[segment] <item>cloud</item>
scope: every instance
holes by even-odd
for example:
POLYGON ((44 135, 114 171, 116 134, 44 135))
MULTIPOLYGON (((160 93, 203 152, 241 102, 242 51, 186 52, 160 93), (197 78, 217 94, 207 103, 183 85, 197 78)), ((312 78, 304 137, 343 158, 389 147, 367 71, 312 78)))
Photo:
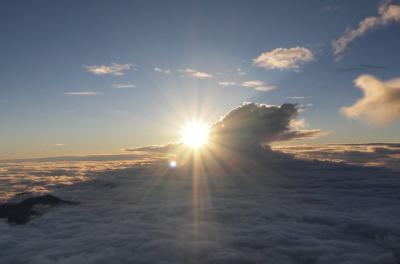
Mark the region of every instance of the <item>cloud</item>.
POLYGON ((130 88, 134 88, 137 86, 133 84, 112 84, 111 87, 117 89, 123 89, 130 88))
POLYGON ((93 96, 100 95, 100 93, 92 91, 79 91, 75 92, 65 92, 64 95, 71 96, 93 96))
POLYGON ((342 113, 348 117, 354 119, 362 119, 374 124, 383 125, 394 121, 400 118, 400 78, 387 81, 382 81, 370 75, 360 75, 355 81, 355 85, 361 89, 363 93, 363 97, 356 102, 351 106, 341 108, 342 113))
POLYGON ((271 51, 261 53, 257 58, 253 59, 253 65, 257 67, 261 67, 267 69, 275 69, 284 70, 293 69, 298 70, 303 63, 309 62, 314 60, 314 56, 312 52, 308 49, 303 47, 294 47, 292 48, 278 48, 271 51))
POLYGON ((296 100, 301 100, 306 99, 306 97, 300 96, 294 96, 290 97, 286 97, 289 99, 296 100))
POLYGON ((55 147, 63 147, 66 145, 62 143, 57 143, 52 145, 55 147))
POLYGON ((188 68, 185 69, 180 71, 186 76, 187 76, 200 79, 213 79, 215 78, 212 74, 205 72, 195 70, 188 68))
POLYGON ((230 81, 222 81, 218 82, 219 85, 228 87, 229 86, 239 86, 247 88, 254 88, 255 90, 262 91, 270 91, 276 89, 276 86, 266 84, 265 82, 258 80, 250 80, 252 81, 247 81, 239 83, 230 81))
POLYGON ((253 103, 244 103, 244 104, 230 111, 211 127, 211 134, 214 141, 222 145, 249 148, 255 147, 275 141, 287 140, 321 136, 324 132, 318 129, 313 130, 299 129, 299 126, 293 126, 293 121, 300 111, 295 104, 284 104, 280 106, 275 106, 253 103))
POLYGON ((153 70, 156 72, 167 74, 169 74, 172 72, 168 69, 164 69, 157 67, 156 66, 153 70))
POLYGON ((343 162, 360 166, 373 166, 386 167, 392 169, 400 170, 400 143, 373 143, 365 144, 361 143, 359 144, 338 144, 316 145, 290 146, 274 146, 272 149, 295 155, 296 158, 307 159, 312 159, 324 161, 339 162, 343 162))
POLYGON ((332 46, 335 56, 340 56, 346 49, 350 43, 368 33, 378 28, 386 26, 392 23, 400 23, 400 6, 398 5, 391 4, 390 5, 391 1, 383 1, 378 8, 378 16, 371 16, 366 18, 359 23, 357 28, 353 29, 347 29, 341 37, 336 40, 332 41, 332 46))
POLYGON ((119 76, 124 74, 124 72, 133 68, 134 69, 132 64, 121 64, 113 63, 110 65, 97 65, 85 66, 88 72, 92 73, 96 75, 108 75, 106 74, 119 76))
POLYGON ((224 86, 234 86, 238 85, 238 83, 231 81, 222 81, 218 82, 219 85, 224 86))
MULTIPOLYGON (((179 165, 173 169, 169 169, 167 159, 149 162, 138 159, 123 162, 35 162, 19 164, 0 164, 5 171, 0 178, 1 199, 12 193, 27 191, 42 185, 55 196, 82 203, 78 206, 70 207, 46 208, 46 213, 33 219, 26 226, 18 227, 0 221, 0 263, 6 263, 59 264, 74 263, 78 264, 111 263, 186 263, 251 263, 258 264, 267 262, 274 263, 399 263, 400 233, 398 222, 400 215, 398 173, 389 172, 383 169, 367 168, 322 162, 291 159, 275 161, 265 156, 262 160, 248 164, 237 166, 235 161, 228 164, 220 164, 222 169, 193 174, 192 169, 179 165), (41 176, 29 175, 32 168, 41 176), (78 175, 84 175, 87 179, 81 180, 78 175)), ((246 159, 247 153, 240 152, 239 161, 246 159)))
POLYGON ((265 84, 263 81, 255 80, 251 80, 253 81, 246 81, 241 83, 241 85, 242 87, 253 88, 256 90, 263 91, 270 91, 275 89, 277 87, 275 86, 265 84))

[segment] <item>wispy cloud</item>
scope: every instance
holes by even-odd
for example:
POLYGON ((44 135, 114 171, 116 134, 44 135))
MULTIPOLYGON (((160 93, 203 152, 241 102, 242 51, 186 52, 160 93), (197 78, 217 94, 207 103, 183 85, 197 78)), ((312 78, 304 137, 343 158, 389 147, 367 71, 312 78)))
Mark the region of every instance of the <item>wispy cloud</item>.
POLYGON ((260 80, 249 80, 251 81, 239 82, 239 83, 231 81, 222 81, 218 82, 219 85, 227 87, 230 86, 238 86, 248 88, 254 88, 255 90, 262 91, 270 91, 276 89, 276 86, 270 85, 260 80))
POLYGON ((287 99, 298 100, 302 100, 306 98, 302 96, 293 96, 291 97, 287 97, 287 99))
POLYGON ((111 87, 117 89, 121 89, 134 88, 137 86, 133 84, 112 84, 111 87))
POLYGON ((364 93, 363 97, 351 106, 342 108, 341 110, 347 117, 355 119, 363 119, 374 124, 383 125, 392 122, 397 119, 400 119, 400 78, 387 81, 382 81, 370 75, 360 75, 355 81, 355 85, 359 87, 364 93))
POLYGON ((100 93, 92 91, 78 91, 74 92, 65 92, 64 95, 71 96, 93 96, 100 95, 100 93))
POLYGON ((224 86, 235 86, 239 85, 238 83, 231 81, 222 81, 218 82, 219 85, 224 86))
POLYGON ((187 76, 200 79, 211 79, 216 78, 213 75, 207 72, 198 71, 190 68, 186 68, 186 69, 180 71, 186 76, 187 76))
POLYGON ((55 147, 63 147, 66 145, 62 143, 57 143, 52 145, 55 147))
POLYGON ((131 69, 135 69, 134 68, 132 64, 121 64, 113 63, 110 65, 95 65, 85 66, 88 72, 89 72, 96 75, 108 75, 106 74, 119 76, 124 74, 124 72, 131 69))
POLYGON ((257 67, 261 67, 267 69, 275 69, 284 70, 293 69, 298 70, 303 63, 309 62, 314 60, 314 56, 312 52, 308 49, 303 47, 294 47, 292 48, 278 48, 271 51, 261 53, 257 58, 253 59, 253 65, 257 67))
POLYGON ((240 82, 226 81, 222 81, 218 82, 219 85, 227 87, 230 86, 238 86, 248 88, 254 88, 255 90, 262 91, 270 91, 276 89, 276 86, 266 84, 266 83, 260 80, 249 80, 251 81, 240 82))
POLYGON ((333 41, 332 44, 333 51, 335 56, 340 56, 346 49, 350 43, 359 38, 367 33, 372 31, 380 27, 383 27, 395 22, 400 22, 400 6, 398 5, 391 4, 390 5, 391 1, 382 1, 378 8, 378 15, 368 17, 361 21, 355 29, 347 29, 341 37, 333 41))
POLYGON ((156 66, 153 70, 156 72, 167 74, 170 74, 171 73, 170 69, 165 69, 157 67, 156 66))
POLYGON ((260 91, 270 91, 275 89, 277 87, 275 86, 266 84, 265 82, 258 80, 253 80, 249 81, 246 81, 241 83, 240 86, 249 88, 253 88, 260 91))

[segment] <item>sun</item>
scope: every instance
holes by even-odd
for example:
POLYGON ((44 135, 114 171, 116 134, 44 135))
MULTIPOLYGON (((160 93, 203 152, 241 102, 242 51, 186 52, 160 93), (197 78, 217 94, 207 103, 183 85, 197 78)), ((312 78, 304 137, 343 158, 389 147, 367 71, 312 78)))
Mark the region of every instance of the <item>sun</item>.
POLYGON ((203 146, 208 143, 209 130, 208 126, 200 122, 189 122, 183 129, 181 133, 182 135, 182 139, 183 143, 191 148, 196 149, 200 148, 203 146))

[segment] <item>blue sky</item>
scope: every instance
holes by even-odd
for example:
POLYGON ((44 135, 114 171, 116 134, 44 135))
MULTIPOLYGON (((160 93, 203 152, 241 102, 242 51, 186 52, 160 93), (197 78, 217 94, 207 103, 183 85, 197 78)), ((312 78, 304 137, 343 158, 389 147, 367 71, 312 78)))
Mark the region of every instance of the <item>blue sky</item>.
POLYGON ((0 158, 8 158, 99 153, 115 153, 124 148, 167 143, 178 139, 181 125, 192 119, 201 119, 210 124, 231 109, 246 101, 278 105, 289 101, 309 106, 301 115, 312 128, 319 128, 330 132, 328 136, 300 142, 310 143, 400 141, 398 118, 378 125, 349 117, 340 112, 341 107, 353 105, 363 94, 352 82, 360 76, 367 74, 385 82, 400 77, 400 19, 375 25, 349 42, 339 55, 335 55, 332 42, 344 36, 346 28, 357 29, 359 22, 370 16, 379 17, 378 8, 382 1, 279 1, 0 1, 0 30, 1 34, 0 55, 0 158), (285 51, 298 47, 312 53, 312 59, 297 58, 293 67, 269 68, 258 66, 253 61, 262 54, 281 48, 285 51), (276 88, 270 91, 261 91, 250 81, 262 81, 264 86, 276 88), (108 70, 103 74, 95 74, 89 71, 104 65, 108 70), (293 100, 289 97, 305 97, 293 100), (229 82, 229 86, 220 83, 229 82))

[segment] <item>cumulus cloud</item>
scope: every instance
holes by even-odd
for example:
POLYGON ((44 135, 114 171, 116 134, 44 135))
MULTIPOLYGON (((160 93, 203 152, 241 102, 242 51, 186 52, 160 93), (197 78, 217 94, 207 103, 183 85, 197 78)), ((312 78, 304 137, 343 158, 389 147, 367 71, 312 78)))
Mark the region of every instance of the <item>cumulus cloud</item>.
POLYGON ((295 121, 293 121, 299 112, 299 108, 294 104, 284 104, 280 106, 275 106, 253 103, 244 103, 244 104, 230 111, 211 127, 211 134, 214 141, 222 145, 229 145, 237 147, 243 147, 248 148, 255 147, 275 141, 296 139, 303 138, 321 136, 324 132, 318 129, 312 130, 303 129, 304 127, 299 128, 299 120, 297 126, 293 125, 295 121))
POLYGON ((382 125, 387 124, 395 120, 400 118, 400 78, 387 81, 382 81, 370 75, 360 75, 355 81, 355 85, 361 89, 363 93, 363 97, 351 106, 342 108, 341 111, 348 117, 354 119, 362 119, 372 123, 382 125))
POLYGON ((293 69, 298 70, 303 63, 309 62, 314 60, 314 56, 312 52, 308 49, 303 47, 294 47, 292 48, 278 48, 271 51, 261 53, 257 58, 253 59, 253 65, 257 67, 261 67, 267 69, 278 69, 282 70, 293 69))
POLYGON ((172 72, 168 69, 164 69, 157 67, 156 66, 153 70, 156 72, 167 74, 169 74, 172 72))
POLYGON ((111 87, 117 89, 123 89, 130 88, 134 88, 137 86, 133 84, 112 84, 111 87))
POLYGON ((180 71, 186 76, 201 79, 213 79, 215 78, 212 74, 205 72, 195 70, 193 69, 187 68, 183 70, 180 71))
POLYGON ((85 66, 88 72, 89 72, 96 75, 108 75, 106 74, 119 76, 124 74, 124 72, 128 70, 133 69, 133 65, 131 64, 121 64, 113 63, 110 65, 97 65, 85 66))
POLYGON ((338 56, 342 54, 346 49, 350 43, 368 33, 378 28, 386 26, 392 23, 400 23, 400 5, 391 4, 391 1, 383 1, 378 8, 378 15, 368 17, 361 21, 355 29, 347 29, 341 37, 336 40, 332 41, 332 47, 335 55, 338 56))
POLYGON ((64 95, 71 96, 93 96, 100 95, 100 93, 99 92, 91 91, 77 91, 75 92, 65 92, 64 95))
POLYGON ((247 88, 254 88, 255 90, 262 91, 270 91, 276 89, 276 86, 266 84, 266 83, 260 80, 249 80, 251 81, 239 82, 239 83, 231 81, 222 81, 218 82, 219 85, 224 86, 239 86, 247 88))

